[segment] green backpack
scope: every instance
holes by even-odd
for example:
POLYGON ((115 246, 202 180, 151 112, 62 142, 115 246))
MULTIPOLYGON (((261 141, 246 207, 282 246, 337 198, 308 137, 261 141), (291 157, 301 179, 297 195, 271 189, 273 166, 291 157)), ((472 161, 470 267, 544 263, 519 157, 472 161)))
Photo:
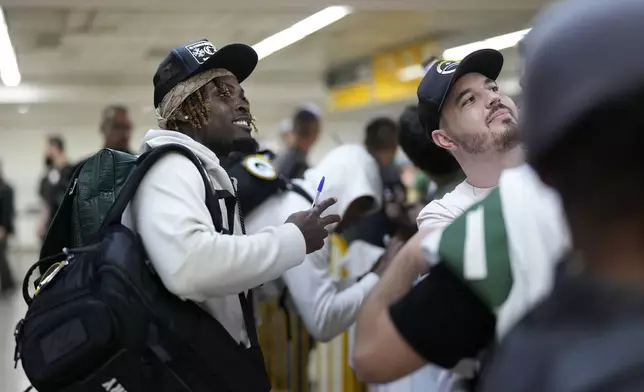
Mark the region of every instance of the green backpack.
MULTIPOLYGON (((137 166, 138 158, 131 154, 110 149, 104 149, 89 158, 76 169, 72 177, 65 196, 50 226, 41 249, 40 259, 60 253, 63 248, 77 248, 87 245, 96 235, 107 213, 135 167, 137 166)), ((43 275, 48 267, 43 265, 39 270, 43 275)))

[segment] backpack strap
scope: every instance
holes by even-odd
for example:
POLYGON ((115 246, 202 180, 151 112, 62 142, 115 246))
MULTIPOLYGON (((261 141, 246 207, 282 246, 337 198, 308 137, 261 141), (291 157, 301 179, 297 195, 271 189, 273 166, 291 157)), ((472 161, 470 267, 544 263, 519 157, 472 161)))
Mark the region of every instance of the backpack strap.
POLYGON ((161 158, 170 153, 178 153, 186 157, 197 167, 206 188, 205 196, 207 205, 212 216, 213 222, 217 231, 222 233, 223 227, 220 211, 214 211, 219 205, 210 181, 201 162, 189 148, 179 144, 168 144, 151 149, 139 157, 138 164, 125 184, 107 213, 101 227, 98 233, 110 225, 121 223, 121 218, 127 206, 134 197, 139 185, 150 168, 161 158))
MULTIPOLYGON (((65 244, 65 246, 70 246, 66 237, 69 231, 68 229, 71 225, 71 220, 73 199, 73 195, 75 190, 79 175, 83 166, 84 162, 76 166, 66 192, 66 196, 52 218, 40 251, 39 259, 45 259, 51 256, 59 254, 61 250, 60 244, 65 244)), ((50 265, 42 264, 41 272, 42 274, 50 265)))
POLYGON ((305 199, 310 203, 312 204, 314 201, 313 197, 301 187, 299 185, 295 184, 292 182, 290 182, 287 187, 287 189, 296 193, 301 196, 305 199))

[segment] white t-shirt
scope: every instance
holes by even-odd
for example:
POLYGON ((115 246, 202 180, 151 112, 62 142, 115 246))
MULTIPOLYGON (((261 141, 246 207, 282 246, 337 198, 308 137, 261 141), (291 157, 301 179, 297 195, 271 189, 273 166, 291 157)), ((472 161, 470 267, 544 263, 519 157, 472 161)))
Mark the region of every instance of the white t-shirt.
POLYGON ((538 302, 551 290, 555 265, 571 246, 570 235, 558 194, 542 183, 535 172, 525 164, 516 168, 505 170, 501 175, 498 190, 493 192, 482 202, 475 205, 444 229, 434 231, 424 238, 421 247, 429 263, 447 262, 497 314, 497 334, 501 338, 538 302))
POLYGON ((417 218, 417 224, 420 229, 433 229, 442 228, 448 225, 457 217, 474 204, 485 198, 493 188, 478 188, 471 185, 466 181, 462 181, 454 190, 438 200, 434 200, 421 210, 417 218))

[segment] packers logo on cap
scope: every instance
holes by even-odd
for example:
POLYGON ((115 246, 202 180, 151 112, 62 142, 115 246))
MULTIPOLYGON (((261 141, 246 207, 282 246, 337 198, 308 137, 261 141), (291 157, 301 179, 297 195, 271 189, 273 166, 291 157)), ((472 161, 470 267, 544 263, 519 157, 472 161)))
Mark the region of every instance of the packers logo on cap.
POLYGON ((441 61, 437 64, 436 69, 439 74, 450 74, 456 71, 457 68, 460 63, 461 62, 444 60, 442 61, 441 61))
POLYGON ((278 174, 274 167, 270 163, 264 156, 258 154, 256 155, 251 155, 246 157, 243 162, 243 165, 249 173, 258 178, 265 180, 273 180, 277 178, 278 174))

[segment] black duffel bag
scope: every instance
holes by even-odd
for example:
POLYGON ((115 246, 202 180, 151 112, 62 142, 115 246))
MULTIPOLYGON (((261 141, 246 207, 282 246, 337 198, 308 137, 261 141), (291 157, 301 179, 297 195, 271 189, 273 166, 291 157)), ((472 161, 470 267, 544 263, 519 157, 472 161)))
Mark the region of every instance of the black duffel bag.
POLYGON ((31 267, 23 283, 23 296, 29 306, 26 316, 16 327, 16 361, 21 360, 25 372, 34 387, 41 392, 67 392, 210 391, 269 391, 270 387, 256 333, 252 307, 252 299, 241 293, 239 297, 251 346, 247 348, 236 342, 219 322, 195 303, 182 300, 168 292, 147 261, 144 249, 138 236, 120 223, 122 214, 148 169, 161 157, 170 152, 180 153, 189 158, 198 167, 206 186, 206 202, 218 232, 228 234, 221 224, 220 200, 224 199, 228 210, 235 208, 235 197, 227 192, 214 191, 201 164, 191 151, 181 145, 167 145, 154 149, 140 157, 135 168, 107 214, 95 240, 85 246, 43 259, 31 267), (40 265, 49 268, 41 278, 33 298, 28 293, 29 277, 40 265))

